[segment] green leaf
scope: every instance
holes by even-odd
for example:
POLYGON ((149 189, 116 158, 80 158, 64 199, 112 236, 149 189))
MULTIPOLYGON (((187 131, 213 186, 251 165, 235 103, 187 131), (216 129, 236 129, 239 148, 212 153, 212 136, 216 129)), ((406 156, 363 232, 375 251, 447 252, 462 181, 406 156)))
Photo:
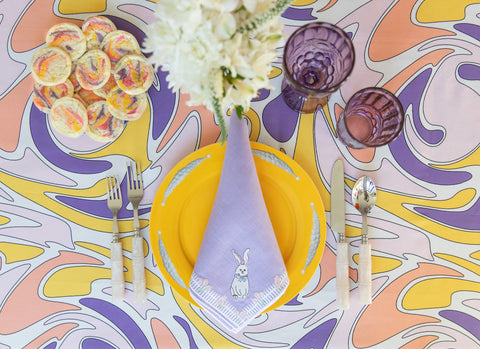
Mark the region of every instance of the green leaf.
POLYGON ((242 118, 242 117, 244 110, 243 106, 236 106, 235 109, 238 119, 241 120, 242 118))

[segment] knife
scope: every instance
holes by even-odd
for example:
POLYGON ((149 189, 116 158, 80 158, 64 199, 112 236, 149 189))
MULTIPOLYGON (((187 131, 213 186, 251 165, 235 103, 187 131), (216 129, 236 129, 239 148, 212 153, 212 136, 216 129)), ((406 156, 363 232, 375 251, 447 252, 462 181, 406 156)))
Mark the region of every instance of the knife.
POLYGON ((344 167, 342 159, 337 159, 334 164, 332 171, 331 182, 331 227, 332 231, 338 233, 339 237, 337 244, 336 271, 336 280, 337 302, 339 308, 348 309, 350 305, 349 298, 349 293, 350 289, 349 284, 349 277, 348 272, 349 266, 348 257, 349 259, 348 246, 345 236, 345 205, 344 182, 344 167))

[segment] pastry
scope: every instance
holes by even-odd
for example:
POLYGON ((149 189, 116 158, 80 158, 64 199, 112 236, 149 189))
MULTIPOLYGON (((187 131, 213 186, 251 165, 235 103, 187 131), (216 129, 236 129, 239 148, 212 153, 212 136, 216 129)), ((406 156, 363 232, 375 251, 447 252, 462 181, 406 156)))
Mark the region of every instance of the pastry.
POLYGON ((105 142, 113 140, 119 136, 123 130, 125 125, 125 121, 114 117, 108 109, 106 101, 101 101, 90 105, 87 109, 88 125, 86 132, 91 138, 98 141, 105 142))
POLYGON ((82 88, 89 90, 94 90, 103 86, 108 80, 111 74, 111 67, 110 60, 106 53, 98 49, 88 50, 78 61, 75 72, 77 80, 82 88))
POLYGON ((112 67, 114 67, 119 60, 124 56, 128 54, 139 54, 141 53, 139 44, 135 37, 131 34, 125 31, 121 30, 117 30, 107 34, 107 35, 102 42, 101 49, 107 54, 111 61, 112 67))
POLYGON ((72 61, 70 55, 62 49, 57 47, 45 47, 35 52, 31 61, 31 67, 32 75, 35 81, 43 85, 50 86, 56 85, 65 82, 68 78, 72 69, 72 61))
POLYGON ((60 23, 51 27, 47 33, 46 38, 46 45, 51 46, 58 47, 63 49, 70 54, 72 60, 78 59, 79 57, 83 55, 86 50, 86 38, 81 29, 76 25, 72 23, 60 23))
POLYGON ((77 137, 84 133, 88 125, 87 111, 83 104, 77 99, 73 97, 64 97, 55 101, 50 111, 49 117, 52 127, 60 133, 67 136, 73 137, 77 137))
POLYGON ((91 16, 85 20, 82 26, 82 30, 87 40, 87 49, 99 48, 102 42, 106 35, 113 31, 117 30, 116 26, 111 20, 104 16, 91 16))
POLYGON ((125 55, 116 65, 113 74, 118 85, 123 91, 133 95, 139 94, 148 91, 154 80, 154 71, 152 66, 143 55, 125 55))
POLYGON ((111 91, 107 97, 107 105, 110 112, 116 117, 120 119, 128 121, 132 121, 138 119, 144 112, 148 104, 148 100, 146 94, 144 93, 137 95, 131 95, 125 92, 117 86, 111 91))

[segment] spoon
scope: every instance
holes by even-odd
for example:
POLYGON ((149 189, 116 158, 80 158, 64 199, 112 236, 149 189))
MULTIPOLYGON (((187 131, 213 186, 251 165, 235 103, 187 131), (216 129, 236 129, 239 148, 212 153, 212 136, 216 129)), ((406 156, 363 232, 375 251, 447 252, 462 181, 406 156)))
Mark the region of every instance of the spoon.
POLYGON ((367 176, 361 176, 356 182, 352 190, 352 202, 355 207, 362 215, 362 241, 359 250, 359 264, 358 268, 359 294, 360 302, 364 304, 371 304, 371 247, 368 241, 368 236, 367 215, 375 205, 377 197, 377 192, 376 187, 372 179, 367 176))

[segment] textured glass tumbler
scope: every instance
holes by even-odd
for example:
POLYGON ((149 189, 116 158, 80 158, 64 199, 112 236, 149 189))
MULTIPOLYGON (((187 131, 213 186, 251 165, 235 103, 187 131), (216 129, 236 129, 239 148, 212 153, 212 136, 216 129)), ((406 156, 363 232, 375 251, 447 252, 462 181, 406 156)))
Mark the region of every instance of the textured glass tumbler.
POLYGON ((341 29, 329 23, 315 22, 300 27, 289 37, 284 48, 283 61, 284 78, 282 82, 282 95, 287 105, 294 110, 306 113, 313 113, 318 105, 325 105, 328 100, 328 96, 337 90, 350 74, 354 65, 355 56, 353 44, 348 35, 341 29))
POLYGON ((337 134, 341 141, 346 145, 352 148, 357 148, 376 147, 384 145, 395 139, 399 134, 403 127, 404 121, 404 110, 399 100, 391 93, 384 89, 375 87, 371 87, 360 90, 353 95, 348 102, 337 123, 337 134))

